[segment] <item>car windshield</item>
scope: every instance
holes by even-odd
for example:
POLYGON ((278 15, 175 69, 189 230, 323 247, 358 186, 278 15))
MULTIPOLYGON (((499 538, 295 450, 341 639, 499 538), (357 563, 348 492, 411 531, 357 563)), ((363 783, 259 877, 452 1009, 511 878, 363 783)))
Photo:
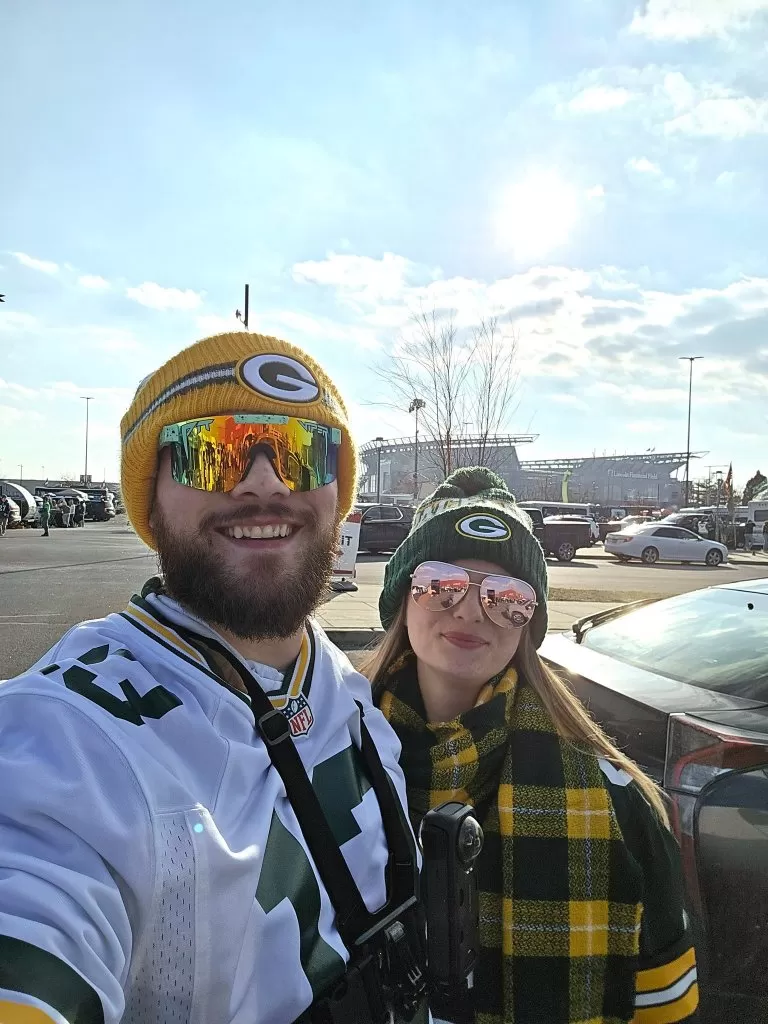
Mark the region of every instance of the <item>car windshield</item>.
POLYGON ((672 598, 635 610, 587 631, 581 644, 622 662, 663 676, 707 689, 746 698, 768 701, 768 595, 745 591, 712 588, 672 598))

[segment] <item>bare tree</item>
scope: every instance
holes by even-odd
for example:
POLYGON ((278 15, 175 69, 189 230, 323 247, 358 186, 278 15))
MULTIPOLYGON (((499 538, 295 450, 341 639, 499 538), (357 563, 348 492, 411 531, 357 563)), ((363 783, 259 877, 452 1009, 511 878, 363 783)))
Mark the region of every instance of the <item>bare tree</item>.
POLYGON ((467 381, 472 369, 471 360, 474 350, 474 339, 462 342, 455 325, 453 313, 441 318, 435 309, 428 312, 423 310, 412 316, 413 333, 402 341, 398 353, 393 355, 386 366, 377 368, 378 375, 385 380, 397 405, 406 407, 414 397, 424 398, 426 404, 421 413, 426 435, 433 442, 435 467, 446 477, 456 465, 455 452, 457 434, 461 433, 466 404, 467 381))
POLYGON ((515 410, 518 385, 517 361, 517 340, 513 334, 505 335, 495 318, 483 319, 472 331, 462 335, 458 330, 452 313, 442 316, 434 309, 428 312, 423 310, 412 316, 413 332, 401 341, 397 352, 383 365, 376 367, 376 372, 386 384, 397 407, 407 409, 415 397, 427 402, 421 413, 424 432, 432 443, 422 456, 424 466, 432 465, 444 478, 455 468, 469 463, 499 468, 504 453, 492 444, 493 435, 502 430, 515 410), (466 427, 471 427, 472 441, 465 439, 466 427))
POLYGON ((472 443, 472 453, 476 464, 498 470, 504 457, 504 451, 491 443, 494 437, 505 427, 518 407, 517 396, 519 385, 519 375, 517 367, 518 341, 513 331, 506 337, 500 328, 496 316, 482 320, 473 332, 474 348, 471 370, 467 380, 468 405, 471 410, 471 419, 477 441, 472 443))

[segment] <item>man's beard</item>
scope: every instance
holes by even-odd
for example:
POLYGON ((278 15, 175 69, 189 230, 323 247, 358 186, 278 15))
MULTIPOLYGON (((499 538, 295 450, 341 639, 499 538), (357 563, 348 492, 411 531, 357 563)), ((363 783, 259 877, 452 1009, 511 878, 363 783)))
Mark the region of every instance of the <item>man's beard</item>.
MULTIPOLYGON (((207 536, 215 527, 229 525, 233 515, 205 517, 193 535, 179 535, 155 507, 152 523, 160 564, 168 594, 196 616, 213 626, 220 626, 241 639, 252 641, 284 639, 294 635, 317 606, 328 584, 337 548, 337 527, 335 523, 323 529, 312 509, 308 511, 301 530, 304 540, 298 556, 279 573, 275 572, 279 559, 253 557, 257 570, 250 576, 244 568, 254 549, 248 549, 240 567, 232 569, 222 560, 207 536)), ((295 520, 295 514, 284 506, 273 503, 268 506, 250 504, 238 509, 237 520, 243 521, 250 517, 270 515, 276 520, 295 520)))

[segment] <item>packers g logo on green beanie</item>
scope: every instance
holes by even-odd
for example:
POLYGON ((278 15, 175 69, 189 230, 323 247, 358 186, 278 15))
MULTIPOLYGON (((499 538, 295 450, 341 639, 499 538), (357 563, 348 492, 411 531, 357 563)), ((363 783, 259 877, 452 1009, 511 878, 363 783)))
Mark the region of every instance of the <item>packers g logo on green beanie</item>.
POLYGON ((458 533, 464 536, 483 540, 501 542, 511 538, 511 531, 508 525, 494 516, 482 514, 475 514, 464 518, 457 522, 455 528, 458 533))
POLYGON ((462 467, 447 477, 414 513, 410 532, 387 564, 379 602, 380 618, 385 629, 389 628, 407 596, 413 571, 422 562, 433 560, 454 563, 472 559, 493 563, 512 575, 530 583, 536 592, 537 606, 528 628, 533 643, 538 648, 546 635, 548 583, 544 552, 534 533, 532 520, 516 503, 503 478, 486 467, 462 467))

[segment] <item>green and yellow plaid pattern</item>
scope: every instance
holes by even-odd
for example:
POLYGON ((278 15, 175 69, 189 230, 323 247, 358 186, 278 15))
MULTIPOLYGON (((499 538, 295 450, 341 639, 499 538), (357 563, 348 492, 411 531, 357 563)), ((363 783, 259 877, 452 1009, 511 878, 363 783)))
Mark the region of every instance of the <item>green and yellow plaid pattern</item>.
POLYGON ((401 763, 407 780, 410 818, 416 829, 426 810, 452 798, 474 804, 486 835, 478 870, 481 945, 473 996, 475 1024, 627 1024, 633 1017, 641 913, 642 872, 626 848, 597 758, 562 740, 534 690, 519 680, 514 668, 485 686, 475 707, 450 723, 427 724, 416 677, 414 656, 409 652, 393 666, 378 703, 403 743, 401 763))

